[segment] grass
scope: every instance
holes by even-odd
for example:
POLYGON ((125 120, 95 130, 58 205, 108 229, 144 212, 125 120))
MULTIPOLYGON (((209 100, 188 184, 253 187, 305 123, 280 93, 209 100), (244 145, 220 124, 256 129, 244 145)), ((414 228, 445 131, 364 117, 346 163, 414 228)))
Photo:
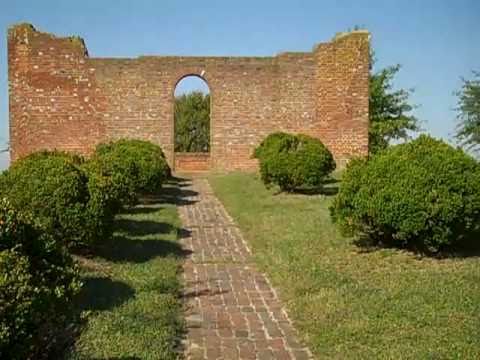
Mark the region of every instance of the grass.
POLYGON ((209 178, 214 191, 238 223, 251 246, 256 260, 278 289, 303 337, 318 358, 391 359, 480 359, 480 257, 474 257, 439 259, 423 257, 405 251, 390 249, 365 249, 355 245, 353 239, 341 237, 331 222, 328 209, 333 197, 325 195, 276 194, 276 190, 267 190, 255 175, 234 173, 227 175, 214 175, 209 178))
POLYGON ((182 250, 177 242, 180 223, 174 203, 166 203, 163 199, 155 199, 146 204, 133 208, 116 218, 116 229, 113 239, 103 247, 94 258, 80 258, 84 285, 78 304, 83 314, 87 316, 87 322, 77 341, 72 359, 174 359, 178 358, 176 350, 183 328, 183 317, 180 296, 180 282, 178 277, 181 263, 182 250))

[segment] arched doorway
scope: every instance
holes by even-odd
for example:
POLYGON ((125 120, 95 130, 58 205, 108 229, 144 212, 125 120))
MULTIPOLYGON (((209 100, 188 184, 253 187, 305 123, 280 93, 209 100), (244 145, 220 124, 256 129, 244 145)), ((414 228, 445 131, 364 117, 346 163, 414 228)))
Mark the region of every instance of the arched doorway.
POLYGON ((211 146, 210 123, 211 97, 208 85, 202 77, 195 75, 189 75, 182 78, 177 84, 174 91, 174 134, 175 170, 180 172, 203 171, 209 170, 210 166, 210 150, 211 146))

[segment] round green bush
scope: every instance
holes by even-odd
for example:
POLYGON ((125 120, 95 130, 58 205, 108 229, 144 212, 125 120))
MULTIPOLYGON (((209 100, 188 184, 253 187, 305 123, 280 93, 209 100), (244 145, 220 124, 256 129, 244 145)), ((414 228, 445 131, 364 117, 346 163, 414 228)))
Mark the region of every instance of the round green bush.
POLYGON ((95 167, 95 163, 85 161, 83 157, 74 154, 59 152, 49 152, 46 156, 58 156, 66 158, 82 170, 87 179, 88 198, 83 216, 84 226, 84 238, 83 245, 89 245, 109 238, 113 232, 113 224, 115 216, 120 210, 121 206, 120 198, 113 185, 112 179, 104 174, 103 170, 95 167))
POLYGON ((343 176, 340 190, 331 208, 333 218, 345 233, 365 235, 374 241, 401 247, 412 247, 429 251, 438 251, 457 244, 479 230, 480 224, 480 165, 460 149, 456 149, 442 141, 423 135, 409 143, 393 146, 368 160, 357 160, 350 162, 343 176))
POLYGON ((264 183, 268 186, 272 184, 278 185, 282 191, 292 191, 301 187, 320 187, 323 183, 325 177, 333 171, 336 166, 332 155, 328 149, 317 139, 303 134, 295 135, 283 133, 273 133, 264 140, 255 151, 254 156, 259 159, 261 177, 264 183))
POLYGON ((0 176, 0 192, 2 196, 7 198, 14 208, 32 213, 38 225, 56 238, 62 240, 69 246, 87 241, 86 229, 84 215, 89 196, 87 185, 87 177, 78 167, 69 155, 62 153, 41 152, 33 154, 16 162, 0 176))
POLYGON ((112 185, 115 188, 115 192, 126 204, 134 202, 138 194, 143 193, 149 193, 157 191, 170 174, 170 170, 162 150, 159 146, 147 141, 126 139, 122 139, 117 141, 105 144, 99 144, 96 149, 91 161, 97 164, 93 166, 100 170, 104 175, 111 177, 112 185))
POLYGON ((295 141, 295 135, 287 133, 281 132, 276 132, 270 134, 255 148, 253 156, 259 160, 273 153, 274 154, 278 153, 283 149, 281 148, 289 147, 291 143, 295 141))
POLYGON ((113 219, 118 210, 116 195, 111 193, 111 182, 97 172, 88 171, 83 158, 79 156, 61 152, 52 152, 42 151, 31 155, 14 163, 11 167, 0 176, 0 194, 8 199, 15 208, 34 214, 37 225, 56 238, 61 240, 69 247, 79 247, 90 246, 110 236, 113 230, 113 219))
POLYGON ((134 161, 130 161, 124 160, 114 152, 102 154, 94 154, 82 167, 90 180, 91 178, 93 188, 102 189, 96 194, 106 194, 117 211, 125 205, 129 206, 134 205, 137 201, 138 194, 136 181, 138 177, 138 167, 134 161))
POLYGON ((78 293, 80 286, 78 269, 62 245, 50 236, 41 232, 31 225, 31 218, 19 215, 6 200, 2 199, 0 203, 0 359, 30 359, 57 358, 56 353, 61 352, 70 340, 68 330, 76 321, 72 303, 73 297, 78 293))
POLYGON ((84 214, 86 238, 90 240, 90 243, 98 243, 111 237, 113 232, 115 215, 120 211, 122 203, 121 197, 116 190, 111 178, 103 174, 102 170, 94 167, 91 162, 87 162, 81 167, 88 178, 87 188, 88 187, 89 198, 85 208, 84 214))

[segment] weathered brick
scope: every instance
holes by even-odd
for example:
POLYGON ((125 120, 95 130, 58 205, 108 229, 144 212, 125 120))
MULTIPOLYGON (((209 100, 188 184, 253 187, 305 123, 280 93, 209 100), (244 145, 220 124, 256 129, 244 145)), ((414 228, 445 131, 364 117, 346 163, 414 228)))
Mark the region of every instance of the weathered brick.
MULTIPOLYGON (((240 232, 226 212, 223 205, 214 197, 206 179, 195 179, 192 187, 185 182, 181 188, 192 195, 178 208, 183 225, 190 233, 190 237, 181 239, 182 245, 186 245, 191 251, 185 260, 184 284, 201 283, 201 288, 209 291, 195 291, 196 302, 189 302, 192 306, 186 322, 201 327, 189 326, 185 348, 186 358, 191 359, 194 352, 203 349, 208 359, 220 357, 222 359, 296 359, 294 352, 298 350, 299 358, 311 358, 309 350, 298 341, 295 330, 273 288, 265 275, 259 272, 251 258, 249 249, 240 232), (215 294, 219 289, 223 289, 220 294, 215 294), (196 256, 201 252, 204 256, 196 256), (223 302, 218 301, 219 295, 223 302)), ((191 297, 191 291, 187 288, 184 292, 191 297)))
POLYGON ((8 32, 8 66, 10 97, 10 145, 12 161, 40 149, 57 149, 89 154, 98 142, 125 137, 141 138, 161 145, 171 166, 179 170, 251 170, 257 167, 257 161, 251 158, 253 149, 265 136, 274 131, 283 131, 308 134, 320 138, 332 152, 340 166, 353 155, 366 155, 368 148, 368 102, 369 34, 361 30, 336 36, 331 42, 319 44, 310 52, 282 53, 272 57, 198 57, 144 56, 132 59, 90 58, 82 39, 61 38, 35 30, 32 25, 22 24, 11 27, 8 32), (211 92, 211 154, 174 154, 173 118, 174 90, 177 83, 186 75, 198 75, 207 82, 211 92))

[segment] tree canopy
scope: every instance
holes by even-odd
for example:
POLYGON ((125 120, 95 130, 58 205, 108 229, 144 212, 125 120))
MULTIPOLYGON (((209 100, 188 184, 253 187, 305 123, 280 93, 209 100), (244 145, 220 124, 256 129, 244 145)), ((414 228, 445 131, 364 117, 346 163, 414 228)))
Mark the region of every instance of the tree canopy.
MULTIPOLYGON (((413 109, 413 105, 409 104, 409 98, 411 94, 412 90, 401 89, 395 90, 393 84, 393 79, 400 69, 400 65, 394 65, 382 69, 374 73, 371 69, 370 77, 369 120, 370 120, 369 135, 369 153, 374 153, 386 148, 391 140, 406 139, 408 136, 408 131, 415 131, 419 130, 418 119, 410 113, 413 109)), ((372 53, 371 59, 373 64, 375 60, 372 53)))
POLYGON ((458 124, 456 137, 467 149, 480 152, 480 72, 473 72, 473 80, 462 79, 462 86, 461 90, 457 92, 458 100, 458 108, 457 106, 459 124, 458 124))
POLYGON ((208 152, 210 149, 210 95, 197 91, 179 96, 175 98, 175 110, 174 114, 175 128, 175 151, 180 152, 208 152))

